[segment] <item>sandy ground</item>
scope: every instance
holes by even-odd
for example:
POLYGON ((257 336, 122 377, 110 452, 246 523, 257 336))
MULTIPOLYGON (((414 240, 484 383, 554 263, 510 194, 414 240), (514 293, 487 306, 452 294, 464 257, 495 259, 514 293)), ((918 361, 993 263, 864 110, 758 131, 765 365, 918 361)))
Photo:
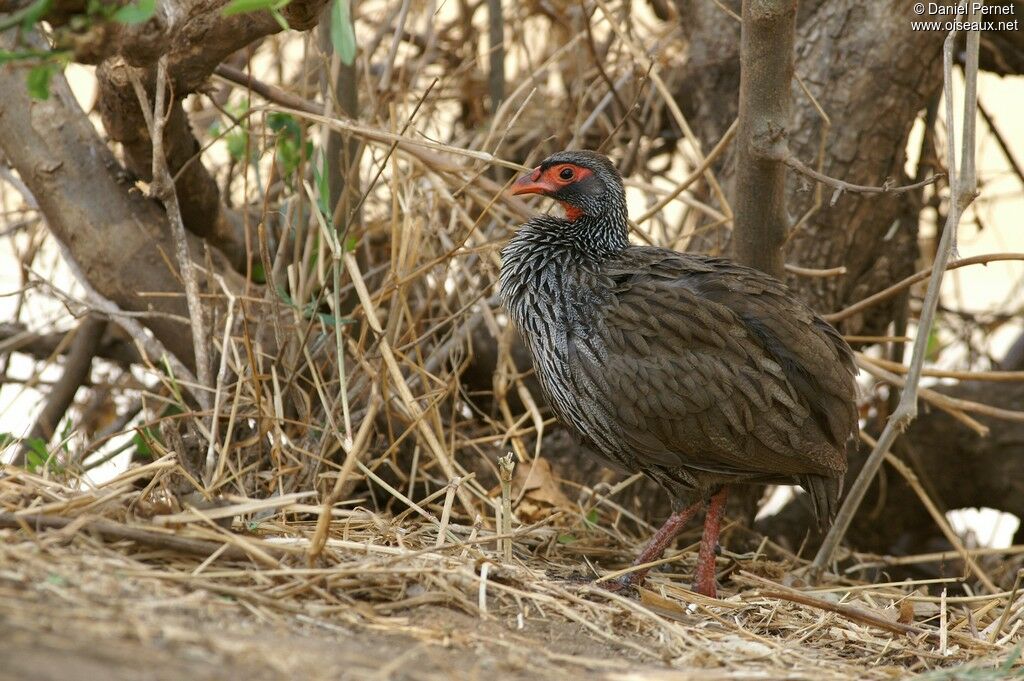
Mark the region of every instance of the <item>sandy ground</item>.
MULTIPOLYGON (((656 678, 665 668, 630 659, 636 655, 592 639, 579 625, 554 622, 533 622, 518 632, 514 621, 482 620, 441 607, 418 607, 379 624, 341 625, 302 616, 268 621, 235 602, 210 593, 163 591, 156 600, 136 593, 146 591, 145 583, 122 582, 123 592, 102 594, 92 589, 105 579, 83 572, 78 585, 68 584, 54 574, 41 576, 41 582, 28 586, 5 570, 0 573, 0 679, 27 681, 149 681, 237 679, 256 681, 275 679, 379 681, 418 680, 561 679, 585 674, 592 679, 656 678)), ((702 673, 699 678, 718 678, 714 673, 702 673)))

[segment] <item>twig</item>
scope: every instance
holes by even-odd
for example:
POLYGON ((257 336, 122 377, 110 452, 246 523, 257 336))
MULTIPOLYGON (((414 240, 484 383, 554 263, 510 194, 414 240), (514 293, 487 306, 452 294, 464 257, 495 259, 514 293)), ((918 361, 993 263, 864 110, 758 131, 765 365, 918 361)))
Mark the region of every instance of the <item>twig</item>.
POLYGON ((803 276, 813 278, 828 278, 845 275, 848 269, 844 266, 840 266, 831 268, 819 269, 807 268, 786 263, 784 266, 785 271, 799 276, 803 276))
POLYGON ((500 0, 487 0, 488 18, 488 39, 489 61, 488 84, 491 101, 491 111, 496 112, 504 98, 505 83, 504 70, 505 66, 504 35, 504 22, 502 12, 502 4, 500 0))
MULTIPOLYGON (((921 313, 905 386, 898 405, 846 497, 812 564, 814 570, 820 572, 830 563, 881 464, 894 441, 916 417, 918 388, 926 355, 929 335, 938 303, 943 275, 952 252, 956 231, 962 214, 977 195, 974 160, 979 36, 979 31, 970 31, 967 36, 967 57, 965 67, 965 91, 963 109, 963 153, 964 165, 962 174, 957 172, 952 108, 952 61, 956 30, 949 32, 944 45, 944 89, 948 135, 948 150, 951 194, 947 216, 921 313)), ((972 18, 975 5, 970 5, 972 18)))
POLYGON ((806 593, 757 576, 741 569, 738 573, 746 580, 759 586, 759 594, 766 597, 782 599, 838 614, 852 621, 882 629, 894 633, 910 636, 924 636, 937 641, 938 633, 926 630, 911 625, 894 622, 852 606, 817 598, 806 593))
POLYGON ((200 386, 194 395, 204 411, 210 408, 211 396, 207 391, 213 384, 204 313, 200 297, 199 289, 175 187, 167 162, 164 150, 164 129, 167 122, 167 55, 163 55, 158 62, 154 102, 151 109, 145 88, 134 70, 130 70, 132 83, 146 122, 152 141, 152 192, 164 205, 175 244, 176 257, 184 285, 196 362, 196 375, 200 386))
POLYGON ((937 174, 913 184, 899 186, 887 184, 880 186, 872 186, 858 185, 830 177, 807 166, 787 151, 782 160, 789 167, 811 179, 836 189, 829 204, 834 205, 843 192, 849 192, 867 194, 889 194, 896 195, 908 192, 934 183, 943 177, 943 174, 937 174))
POLYGON ((17 514, 6 512, 0 512, 0 527, 14 529, 59 529, 83 520, 80 530, 88 529, 111 541, 132 541, 138 544, 160 550, 168 550, 204 556, 211 556, 218 552, 218 558, 228 560, 245 560, 249 558, 245 551, 230 545, 226 546, 222 543, 183 537, 167 532, 152 531, 139 527, 131 527, 100 518, 75 518, 37 514, 17 514))
POLYGON ((1017 594, 1019 591, 1024 573, 1024 569, 1018 569, 1014 583, 1009 596, 1007 604, 1002 613, 998 622, 990 635, 989 640, 990 643, 995 643, 1002 631, 1005 625, 1011 611, 1015 604, 1017 594))
MULTIPOLYGON (((512 496, 511 489, 512 476, 515 465, 514 453, 510 452, 504 456, 498 459, 500 484, 501 489, 502 523, 498 531, 502 534, 509 535, 512 531, 512 511, 511 500, 512 496)), ((512 558, 512 539, 507 539, 502 542, 501 549, 506 561, 510 562, 512 558)))
MULTIPOLYGON (((861 312, 898 294, 905 289, 919 282, 929 278, 934 272, 934 267, 913 274, 894 284, 837 312, 823 315, 824 319, 834 324, 861 312)), ((1024 260, 1024 253, 999 253, 975 256, 954 261, 948 264, 945 269, 948 271, 975 264, 986 264, 991 262, 1024 260)))
POLYGON ((978 104, 978 110, 992 135, 1014 173, 1017 177, 1020 183, 1024 184, 1024 169, 1022 169, 1004 136, 996 125, 994 120, 980 101, 978 104))
POLYGON ((340 499, 345 489, 345 484, 351 475, 370 440, 377 411, 380 405, 380 399, 375 388, 370 395, 367 411, 352 443, 347 449, 345 459, 340 470, 337 474, 334 485, 329 494, 324 495, 320 513, 318 517, 316 527, 307 552, 307 559, 311 564, 320 554, 325 546, 331 519, 331 509, 340 499))
MULTIPOLYGON (((1017 382, 1024 381, 1024 371, 958 371, 929 368, 922 371, 923 376, 946 378, 951 378, 962 380, 1002 382, 1017 382)), ((908 368, 903 364, 881 358, 871 357, 858 352, 857 356, 864 361, 872 363, 898 374, 904 374, 908 372, 908 368)))
POLYGON ((77 389, 88 381, 93 360, 107 325, 106 320, 97 315, 88 315, 79 325, 75 331, 65 362, 62 376, 55 382, 48 395, 44 406, 21 448, 14 459, 14 465, 23 465, 30 450, 29 441, 40 438, 47 443, 53 436, 59 422, 73 402, 77 389))
POLYGON ((461 482, 460 478, 457 476, 451 479, 445 489, 445 495, 440 522, 434 547, 436 548, 443 546, 445 537, 450 521, 452 507, 456 492, 461 482))
MULTIPOLYGON (((947 540, 954 548, 961 559, 987 590, 991 595, 1000 591, 965 548, 962 542, 950 526, 944 515, 924 489, 915 473, 901 460, 887 452, 885 460, 896 469, 917 495, 947 540)), ((875 444, 870 437, 862 434, 869 444, 875 444)))
POLYGON ((735 135, 737 126, 737 119, 730 126, 715 146, 708 154, 700 165, 686 178, 635 220, 638 225, 648 220, 660 211, 696 181, 703 177, 713 163, 728 147, 735 135))

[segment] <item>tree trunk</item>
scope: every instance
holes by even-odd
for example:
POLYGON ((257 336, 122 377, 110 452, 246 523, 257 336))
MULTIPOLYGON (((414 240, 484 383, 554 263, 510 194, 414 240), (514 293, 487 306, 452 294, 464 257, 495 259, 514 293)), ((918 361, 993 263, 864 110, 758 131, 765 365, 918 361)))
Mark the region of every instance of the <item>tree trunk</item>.
MULTIPOLYGON (((793 115, 787 135, 791 152, 807 165, 815 166, 824 135, 824 174, 858 184, 880 185, 890 178, 904 184, 905 144, 915 119, 941 85, 941 48, 944 32, 912 31, 910 1, 821 0, 802 4, 797 18, 796 73, 832 122, 829 127, 798 83, 792 83, 793 115)), ((847 267, 846 276, 825 278, 790 278, 789 283, 818 311, 829 312, 856 301, 891 284, 912 272, 917 253, 916 219, 900 220, 918 214, 918 197, 913 192, 896 196, 844 194, 831 206, 830 191, 823 192, 823 205, 815 208, 815 188, 802 178, 791 175, 787 184, 790 220, 798 226, 786 246, 786 262, 813 268, 847 267)), ((739 82, 739 23, 714 3, 678 2, 681 24, 689 42, 688 58, 679 75, 678 98, 686 116, 705 148, 711 148, 736 117, 739 82)), ((892 302, 846 320, 843 330, 856 334, 882 334, 895 313, 892 302)), ((699 233, 689 247, 696 252, 720 252, 729 247, 731 234, 724 228, 699 233)), ((735 181, 737 160, 734 152, 718 164, 717 173, 723 183, 735 181)), ((739 2, 724 3, 737 12, 739 2)))

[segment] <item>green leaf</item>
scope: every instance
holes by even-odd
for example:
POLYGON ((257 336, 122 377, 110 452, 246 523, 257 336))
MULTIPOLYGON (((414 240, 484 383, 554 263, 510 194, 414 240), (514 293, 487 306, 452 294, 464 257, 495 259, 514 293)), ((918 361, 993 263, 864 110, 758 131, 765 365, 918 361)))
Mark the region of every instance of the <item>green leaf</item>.
POLYGON ((937 361, 943 348, 939 332, 934 326, 929 332, 926 348, 926 359, 931 362, 937 361))
POLYGON ((290 295, 284 288, 284 287, 279 285, 277 290, 278 294, 283 301, 287 304, 292 307, 297 307, 293 299, 290 295))
POLYGON ((585 520, 588 524, 596 526, 599 518, 597 508, 590 510, 585 517, 585 520))
POLYGON ((330 38, 335 52, 346 66, 351 66, 354 62, 356 51, 356 40, 350 15, 349 0, 334 0, 331 13, 330 30, 330 38))
POLYGON ((230 156, 238 162, 244 159, 248 145, 248 132, 243 129, 236 130, 226 135, 225 140, 230 156))
POLYGON ((266 284, 266 274, 264 266, 262 262, 255 262, 252 266, 252 282, 260 284, 266 284))
POLYGON ((328 160, 323 156, 321 167, 318 169, 314 167, 314 176, 317 189, 317 206, 326 223, 330 225, 333 219, 331 208, 328 203, 330 193, 328 180, 329 174, 328 160))
POLYGON ((298 140, 301 132, 301 127, 298 122, 292 115, 280 112, 272 112, 268 115, 267 122, 268 127, 274 132, 286 134, 293 139, 298 140))
POLYGON ((278 0, 232 0, 222 9, 221 16, 228 16, 256 11, 271 9, 278 0))
POLYGON ((43 50, 28 50, 16 51, 0 50, 0 65, 17 61, 23 61, 37 59, 46 59, 56 54, 64 54, 43 50))
MULTIPOLYGON (((272 16, 278 24, 281 27, 282 31, 287 31, 291 28, 286 19, 283 15, 279 10, 278 6, 275 4, 270 10, 272 16)), ((286 6, 287 2, 282 4, 286 6)))
POLYGON ((113 21, 123 24, 130 25, 141 24, 147 21, 155 14, 156 6, 155 0, 138 0, 138 3, 133 3, 120 7, 111 17, 113 21))
POLYGON ((29 449, 26 455, 26 465, 29 470, 33 472, 37 472, 44 469, 48 469, 52 472, 62 472, 62 467, 58 459, 47 450, 47 443, 44 439, 37 437, 23 439, 23 442, 29 449))
POLYGON ((268 117, 267 126, 277 134, 276 154, 281 167, 282 174, 286 179, 295 173, 303 156, 308 159, 312 157, 313 143, 307 140, 303 145, 302 134, 302 127, 293 116, 274 111, 268 117))
POLYGON ((334 327, 345 325, 354 324, 356 320, 349 318, 338 318, 333 315, 326 313, 318 313, 317 315, 320 320, 325 326, 334 327))
POLYGON ((27 87, 30 98, 38 100, 47 100, 50 95, 50 86, 52 78, 57 66, 52 63, 43 63, 32 68, 27 75, 27 87))
POLYGON ((17 440, 13 434, 8 432, 0 432, 0 451, 5 449, 17 440))
POLYGON ((564 533, 566 534, 558 534, 557 539, 558 543, 563 544, 569 544, 574 542, 578 539, 572 534, 564 533))
POLYGON ((20 16, 22 28, 27 31, 48 12, 52 5, 52 0, 38 0, 27 7, 20 16))
POLYGON ((71 453, 68 444, 74 432, 72 419, 68 418, 64 421, 64 426, 61 430, 60 435, 60 445, 62 450, 66 453, 71 453))
POLYGON ((136 452, 139 457, 153 458, 153 452, 149 443, 151 439, 157 439, 152 436, 152 431, 148 428, 141 428, 132 436, 132 442, 136 448, 136 452))

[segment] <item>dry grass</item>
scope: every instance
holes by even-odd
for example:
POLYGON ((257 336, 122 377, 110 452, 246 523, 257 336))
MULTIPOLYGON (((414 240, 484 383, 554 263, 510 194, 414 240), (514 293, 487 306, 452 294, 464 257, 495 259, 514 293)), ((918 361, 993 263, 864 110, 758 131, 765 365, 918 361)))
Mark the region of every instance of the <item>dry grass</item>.
MULTIPOLYGON (((530 658, 527 677, 547 677, 567 668, 601 674, 606 678, 659 678, 658 668, 703 669, 698 678, 904 678, 908 673, 957 668, 958 678, 984 678, 984 669, 1012 663, 1019 651, 1024 615, 1024 592, 943 599, 927 596, 928 583, 868 584, 833 577, 814 589, 782 586, 803 563, 765 541, 755 554, 726 554, 718 563, 729 580, 721 600, 708 600, 686 589, 695 556, 691 547, 670 556, 671 572, 655 573, 637 599, 611 593, 580 577, 584 559, 625 562, 637 541, 614 527, 614 511, 598 513, 592 525, 571 509, 550 507, 543 521, 513 530, 511 561, 496 548, 502 536, 489 529, 449 522, 444 536, 438 529, 444 498, 420 505, 432 519, 410 514, 402 518, 358 508, 336 508, 327 543, 316 562, 306 560, 316 532, 316 507, 295 495, 274 501, 231 498, 233 507, 141 518, 144 493, 117 479, 84 493, 27 473, 0 480, 0 503, 13 511, 0 516, 0 524, 9 528, 0 547, 0 591, 7 627, 47 624, 43 629, 116 640, 164 637, 181 644, 228 647, 233 638, 261 639, 272 626, 276 636, 310 636, 330 640, 339 632, 373 632, 370 639, 385 647, 391 635, 411 636, 429 647, 450 643, 453 660, 480 646, 511 665, 525 651, 530 658), (66 527, 47 529, 27 500, 45 500, 46 516, 70 520, 66 527), (232 527, 222 529, 214 520, 229 513, 232 527), (968 662, 981 671, 969 672, 958 668, 968 662), (574 542, 559 543, 571 532, 574 542)), ((259 643, 264 657, 283 654, 270 640, 259 643)), ((166 459, 138 470, 139 474, 171 469, 166 459)), ((1024 547, 1003 551, 1019 560, 1024 547)))
MULTIPOLYGON (((466 56, 461 19, 391 2, 360 2, 360 36, 372 36, 360 61, 385 69, 363 77, 359 123, 327 110, 301 76, 325 66, 308 36, 268 39, 250 66, 255 77, 271 86, 254 95, 223 70, 210 97, 196 100, 195 121, 211 130, 207 162, 214 158, 225 195, 259 215, 251 261, 268 285, 228 292, 210 272, 199 273, 218 362, 213 385, 196 384, 152 355, 132 371, 109 363, 81 396, 63 443, 30 472, 8 469, 0 484, 0 600, 6 626, 149 643, 156 639, 201 646, 219 663, 247 670, 254 654, 273 672, 319 677, 288 654, 311 636, 362 641, 330 663, 350 662, 353 678, 473 676, 475 654, 485 651, 521 678, 563 677, 566 669, 617 679, 662 678, 669 670, 698 678, 892 678, 959 667, 960 678, 999 678, 1017 656, 1024 626, 1024 599, 1013 579, 1021 548, 974 556, 1001 593, 935 602, 928 583, 872 584, 831 575, 813 589, 801 582, 805 562, 767 540, 753 553, 720 558, 725 597, 711 601, 686 589, 696 554, 688 547, 670 557, 635 599, 607 592, 591 580, 627 563, 650 530, 628 481, 614 488, 571 487, 538 459, 546 426, 540 403, 507 357, 511 334, 492 297, 500 245, 530 208, 501 191, 519 165, 571 144, 604 148, 635 162, 634 197, 649 207, 636 234, 649 242, 680 246, 693 231, 728 219, 729 207, 694 139, 683 140, 667 181, 653 170, 653 135, 671 118, 688 130, 668 92, 666 51, 653 64, 643 47, 669 46, 674 25, 598 2, 587 31, 571 32, 522 4, 507 19, 514 38, 506 56, 512 86, 496 116, 487 119, 476 55, 466 56), (307 158, 306 140, 318 150, 332 130, 363 144, 359 220, 321 210, 320 151, 307 158), (458 665, 419 668, 401 651, 409 646, 444 652, 458 665), (141 455, 100 484, 90 473, 127 450, 141 455), (502 499, 498 457, 511 451, 516 476, 502 499), (685 188, 703 176, 716 208, 685 188), (489 357, 497 357, 492 376, 466 376, 489 357), (254 637, 227 654, 228 638, 254 637), (416 40, 400 41, 399 20, 416 40)), ((19 254, 30 279, 20 297, 39 287, 80 315, 89 306, 35 271, 45 231, 29 222, 19 254)), ((750 533, 735 524, 724 541, 750 533)), ((65 328, 60 312, 44 326, 65 328)), ((574 3, 554 3, 570 17, 574 3)))

